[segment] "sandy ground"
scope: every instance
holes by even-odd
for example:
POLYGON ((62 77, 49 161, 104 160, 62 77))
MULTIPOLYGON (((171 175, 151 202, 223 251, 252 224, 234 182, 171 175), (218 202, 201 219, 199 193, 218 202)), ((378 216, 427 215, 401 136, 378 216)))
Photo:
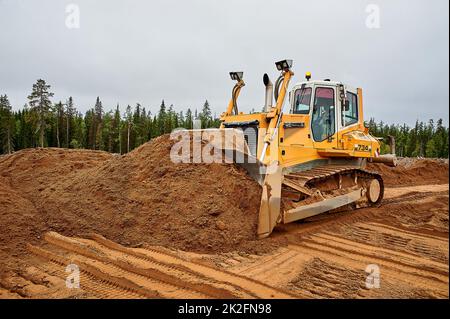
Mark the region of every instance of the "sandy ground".
MULTIPOLYGON (((171 166, 163 161, 157 161, 143 148, 125 158, 101 152, 60 150, 52 149, 26 150, 0 159, 0 298, 448 298, 449 245, 448 236, 448 162, 403 159, 399 168, 370 167, 382 174, 387 186, 381 207, 320 215, 301 222, 281 226, 267 239, 256 241, 248 235, 254 225, 239 232, 239 236, 226 237, 242 220, 246 211, 240 200, 235 201, 231 213, 222 212, 210 214, 210 203, 226 194, 234 198, 242 172, 232 171, 231 178, 209 202, 203 196, 200 201, 189 202, 187 191, 182 208, 191 205, 196 210, 206 206, 206 211, 176 218, 179 208, 173 203, 169 206, 174 215, 170 219, 172 227, 164 230, 163 222, 146 218, 147 210, 137 209, 156 199, 152 196, 145 197, 139 191, 140 183, 145 183, 145 192, 156 187, 141 176, 146 174, 153 180, 159 175, 173 174, 171 166), (194 224, 195 231, 203 236, 214 235, 220 238, 197 245, 180 235, 185 229, 183 223, 188 227, 194 224), (80 288, 68 288, 66 266, 74 263, 80 271, 80 288), (127 191, 115 201, 116 188, 106 182, 118 179, 123 171, 127 171, 127 191), (370 269, 379 271, 379 286, 366 287, 370 269), (86 206, 91 201, 90 209, 85 211, 76 207, 77 196, 85 196, 81 201, 86 206), (150 226, 157 227, 158 235, 143 232, 150 226), (137 164, 146 159, 150 169, 137 164), (107 208, 102 210, 103 201, 110 201, 107 208), (115 206, 118 211, 117 215, 109 215, 115 206), (139 223, 131 222, 138 212, 139 223), (230 218, 236 222, 227 228, 230 218), (225 225, 218 224, 218 216, 225 225), (93 196, 87 196, 89 188, 93 196), (223 243, 224 249, 216 248, 223 243)), ((196 171, 188 167, 178 182, 171 186, 166 183, 162 193, 188 186, 182 182, 196 171)), ((230 167, 211 167, 215 174, 202 181, 207 182, 226 171, 230 175, 230 167)), ((257 192, 249 180, 245 186, 257 197, 257 192)))
POLYGON ((223 266, 227 269, 265 282, 273 286, 282 288, 306 298, 448 298, 448 185, 431 185, 432 191, 417 191, 415 187, 403 188, 395 191, 402 195, 385 200, 385 204, 378 209, 367 209, 325 217, 306 223, 308 227, 304 227, 300 224, 288 227, 287 234, 277 234, 287 239, 288 245, 267 256, 257 258, 253 261, 246 260, 232 265, 225 258, 223 266), (380 279, 380 288, 367 289, 365 284, 368 274, 366 270, 369 265, 375 265, 379 269, 380 279))

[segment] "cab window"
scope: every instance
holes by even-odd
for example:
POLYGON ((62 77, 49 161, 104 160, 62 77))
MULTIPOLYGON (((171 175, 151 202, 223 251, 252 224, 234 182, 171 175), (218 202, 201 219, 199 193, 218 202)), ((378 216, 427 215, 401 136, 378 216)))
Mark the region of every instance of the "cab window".
POLYGON ((313 111, 312 118, 312 129, 313 137, 315 141, 323 141, 335 134, 335 96, 333 88, 318 87, 315 91, 313 111))
POLYGON ((346 96, 346 105, 343 106, 341 112, 341 116, 342 126, 346 126, 357 123, 358 121, 358 114, 357 95, 355 94, 347 91, 346 96))
POLYGON ((311 98, 312 89, 310 87, 306 87, 304 88, 298 89, 295 91, 293 113, 296 114, 309 114, 311 98))

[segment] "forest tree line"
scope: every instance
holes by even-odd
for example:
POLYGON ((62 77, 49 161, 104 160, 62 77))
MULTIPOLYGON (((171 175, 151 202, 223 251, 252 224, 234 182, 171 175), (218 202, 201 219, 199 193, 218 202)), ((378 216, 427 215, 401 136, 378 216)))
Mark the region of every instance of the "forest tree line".
POLYGON ((83 114, 77 110, 74 99, 70 97, 64 102, 60 101, 55 103, 51 101, 53 94, 49 85, 43 80, 38 80, 33 86, 32 91, 28 98, 28 102, 20 111, 13 111, 7 95, 0 95, 0 154, 10 153, 20 149, 36 147, 61 147, 65 148, 101 150, 121 154, 126 153, 155 137, 172 132, 173 129, 183 127, 191 130, 194 119, 200 120, 203 127, 219 127, 220 123, 218 119, 212 116, 210 105, 206 99, 200 111, 188 109, 184 112, 176 112, 171 104, 168 108, 163 99, 157 113, 153 114, 139 103, 132 107, 128 105, 122 115, 118 104, 113 110, 105 111, 102 102, 98 96, 93 107, 83 114))
POLYGON ((410 127, 405 124, 401 125, 397 124, 387 124, 382 121, 377 123, 372 117, 368 122, 364 123, 367 125, 372 136, 383 138, 380 150, 382 154, 391 153, 387 142, 389 136, 395 137, 395 152, 398 157, 418 157, 441 158, 448 158, 449 154, 449 128, 444 126, 442 118, 435 122, 432 118, 428 122, 416 121, 414 127, 410 127))
MULTIPOLYGON (((201 121, 202 128, 219 127, 220 123, 219 119, 211 114, 210 104, 206 100, 200 111, 188 109, 184 112, 176 112, 171 104, 168 108, 163 100, 157 113, 153 114, 139 103, 132 107, 128 104, 123 115, 118 104, 114 110, 106 111, 99 97, 97 97, 95 105, 84 114, 78 111, 74 99, 70 96, 66 101, 52 102, 53 95, 50 85, 40 78, 33 86, 27 102, 21 110, 13 111, 7 95, 0 95, 0 154, 5 154, 25 148, 38 147, 52 147, 79 148, 99 150, 122 154, 128 152, 155 137, 172 132, 173 129, 182 127, 192 130, 193 120, 197 119, 201 121)), ((449 144, 449 129, 444 126, 442 119, 421 122, 417 121, 413 128, 405 124, 389 124, 382 122, 376 122, 372 117, 366 124, 373 136, 387 140, 388 136, 393 136, 396 141, 396 152, 398 156, 413 157, 429 157, 448 158, 449 144)), ((386 143, 382 143, 381 153, 389 153, 389 148, 386 143)))

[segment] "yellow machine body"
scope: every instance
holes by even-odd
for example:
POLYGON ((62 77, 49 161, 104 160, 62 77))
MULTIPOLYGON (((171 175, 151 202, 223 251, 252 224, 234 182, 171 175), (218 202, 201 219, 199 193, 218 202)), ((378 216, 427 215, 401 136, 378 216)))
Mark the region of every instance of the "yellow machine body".
MULTIPOLYGON (((286 168, 309 162, 316 160, 326 160, 333 157, 340 158, 375 158, 380 151, 380 142, 375 138, 369 134, 368 129, 364 126, 363 111, 362 89, 358 89, 357 99, 358 109, 358 121, 354 124, 339 130, 323 141, 314 141, 312 134, 311 123, 312 114, 282 114, 278 131, 272 143, 276 143, 278 147, 274 147, 268 148, 263 164, 269 164, 273 159, 277 159, 282 167, 286 168), (275 149, 277 154, 269 153, 275 149)), ((264 144, 264 138, 271 122, 270 113, 264 112, 259 113, 231 115, 225 115, 221 116, 222 126, 226 126, 227 123, 247 123, 258 122, 258 127, 257 146, 255 156, 260 159, 264 144)), ((310 83, 314 86, 321 87, 321 84, 310 83)), ((292 90, 291 96, 295 93, 292 90)))
POLYGON ((237 99, 244 84, 241 72, 230 73, 232 79, 237 80, 230 102, 226 110, 221 116, 221 125, 220 130, 231 129, 242 131, 245 138, 246 152, 256 159, 256 165, 246 164, 242 165, 263 187, 259 217, 258 234, 260 238, 268 236, 277 224, 303 219, 322 213, 351 206, 355 208, 379 204, 382 200, 384 189, 382 178, 379 174, 365 170, 366 161, 374 161, 379 157, 380 143, 377 138, 371 136, 364 124, 362 88, 355 89, 342 83, 328 80, 310 80, 311 75, 307 74, 306 81, 295 84, 292 89, 288 89, 291 78, 294 74, 291 70, 292 60, 284 60, 276 63, 277 68, 281 73, 275 84, 275 93, 272 84, 266 73, 263 80, 266 87, 266 101, 262 112, 247 114, 238 111, 237 99), (272 95, 275 95, 275 102, 272 107, 272 95))

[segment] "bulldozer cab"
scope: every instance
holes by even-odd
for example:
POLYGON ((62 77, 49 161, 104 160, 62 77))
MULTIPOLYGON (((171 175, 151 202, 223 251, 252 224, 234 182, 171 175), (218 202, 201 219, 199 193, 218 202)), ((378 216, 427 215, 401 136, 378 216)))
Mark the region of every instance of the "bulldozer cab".
POLYGON ((294 86, 291 92, 291 103, 290 114, 310 117, 310 136, 312 139, 314 147, 319 149, 330 148, 339 148, 338 142, 340 134, 342 130, 351 126, 354 127, 359 125, 358 98, 357 90, 337 82, 326 81, 311 81, 300 83, 294 86))

